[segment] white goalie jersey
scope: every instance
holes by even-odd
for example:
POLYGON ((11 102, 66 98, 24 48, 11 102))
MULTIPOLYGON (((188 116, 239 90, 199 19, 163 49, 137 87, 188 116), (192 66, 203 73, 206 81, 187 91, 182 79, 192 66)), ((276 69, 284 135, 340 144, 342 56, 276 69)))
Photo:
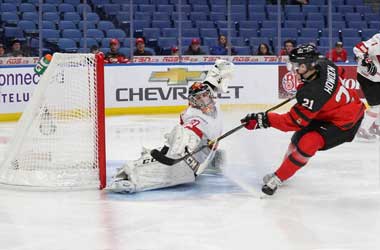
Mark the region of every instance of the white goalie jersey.
POLYGON ((361 65, 361 61, 365 58, 366 55, 368 55, 368 58, 373 61, 373 62, 377 68, 378 69, 380 69, 380 64, 378 56, 380 55, 380 33, 379 33, 377 34, 376 34, 371 38, 369 40, 358 43, 353 49, 353 51, 358 60, 357 72, 363 76, 364 77, 374 82, 380 82, 380 73, 378 73, 372 76, 373 75, 368 74, 367 69, 367 67, 361 65))

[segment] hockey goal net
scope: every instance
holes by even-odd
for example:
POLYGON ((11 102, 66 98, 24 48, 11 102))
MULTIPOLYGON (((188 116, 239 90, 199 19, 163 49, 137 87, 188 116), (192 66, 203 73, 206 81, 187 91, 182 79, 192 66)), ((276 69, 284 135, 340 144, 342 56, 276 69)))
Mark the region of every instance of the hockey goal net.
POLYGON ((105 164, 104 79, 103 58, 90 54, 69 54, 55 53, 51 62, 46 71, 41 77, 38 85, 34 91, 31 101, 27 106, 16 127, 15 133, 6 152, 6 156, 0 167, 0 183, 12 185, 58 189, 67 188, 86 188, 97 187, 104 188, 106 183, 105 164))

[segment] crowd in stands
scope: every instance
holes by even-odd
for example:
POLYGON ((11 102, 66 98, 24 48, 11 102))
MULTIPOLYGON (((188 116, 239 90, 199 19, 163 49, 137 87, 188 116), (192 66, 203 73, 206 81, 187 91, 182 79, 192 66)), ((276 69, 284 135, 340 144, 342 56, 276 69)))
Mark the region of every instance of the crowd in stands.
MULTIPOLYGON (((42 7, 42 23, 43 53, 62 52, 87 52, 101 51, 106 54, 109 62, 127 62, 131 56, 170 55, 230 55, 286 55, 296 44, 313 43, 318 46, 321 52, 333 60, 346 62, 352 60, 353 54, 351 49, 358 41, 367 39, 380 30, 380 16, 361 0, 333 0, 332 17, 333 22, 332 39, 336 46, 329 51, 330 43, 327 26, 327 0, 281 0, 281 44, 283 48, 277 52, 277 0, 231 0, 231 24, 227 20, 227 0, 182 0, 181 42, 182 48, 178 48, 179 12, 176 0, 134 0, 131 20, 130 4, 120 0, 87 0, 85 5, 81 0, 44 0, 42 7), (133 38, 129 38, 127 34, 133 34, 133 38), (347 49, 343 49, 343 42, 347 49)), ((37 56, 39 51, 39 21, 37 0, 0 0, 0 19, 1 23, 0 36, 0 56, 37 56)))

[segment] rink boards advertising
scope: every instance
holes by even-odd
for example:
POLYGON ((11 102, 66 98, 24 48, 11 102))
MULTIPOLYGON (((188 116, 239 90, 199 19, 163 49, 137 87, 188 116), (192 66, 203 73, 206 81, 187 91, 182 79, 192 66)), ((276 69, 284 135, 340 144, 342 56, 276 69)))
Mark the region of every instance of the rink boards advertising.
MULTIPOLYGON (((132 64, 109 65, 105 66, 105 87, 106 115, 121 114, 135 114, 180 112, 187 104, 187 88, 192 82, 203 80, 213 63, 198 62, 174 64, 168 63, 150 63, 144 62, 132 64)), ((278 102, 281 98, 286 98, 294 92, 296 84, 295 78, 286 69, 282 63, 264 62, 251 62, 239 57, 234 59, 236 65, 233 79, 226 93, 219 95, 220 103, 225 107, 234 107, 258 105, 269 105, 278 102)), ((38 83, 39 77, 33 71, 34 65, 14 65, 0 65, 0 121, 17 119, 30 99, 34 89, 38 83)), ((346 77, 343 81, 346 87, 360 89, 356 79, 356 67, 352 65, 345 65, 346 77)))

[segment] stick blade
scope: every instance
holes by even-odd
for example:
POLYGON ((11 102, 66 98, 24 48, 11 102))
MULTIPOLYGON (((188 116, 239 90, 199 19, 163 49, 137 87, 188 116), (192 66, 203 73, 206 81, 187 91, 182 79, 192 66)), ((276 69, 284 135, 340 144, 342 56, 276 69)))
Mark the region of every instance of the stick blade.
POLYGON ((174 165, 176 162, 176 160, 165 156, 162 152, 156 149, 152 149, 150 153, 153 158, 159 162, 164 164, 167 165, 174 165))

